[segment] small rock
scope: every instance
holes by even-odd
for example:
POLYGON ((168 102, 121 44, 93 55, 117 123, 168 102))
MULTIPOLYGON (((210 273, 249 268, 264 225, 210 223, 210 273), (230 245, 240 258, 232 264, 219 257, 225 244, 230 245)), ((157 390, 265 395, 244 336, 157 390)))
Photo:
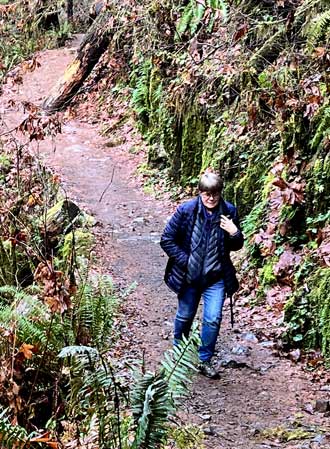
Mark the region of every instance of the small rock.
POLYGON ((313 414, 314 413, 314 409, 312 404, 308 403, 304 405, 303 408, 304 411, 310 414, 313 414))
POLYGON ((202 414, 204 415, 199 415, 202 420, 203 418, 203 421, 207 421, 211 420, 212 416, 209 414, 202 414))
POLYGON ((233 354, 240 355, 249 355, 250 351, 248 347, 238 345, 238 346, 233 347, 231 351, 233 354))
POLYGON ((315 436, 312 441, 315 442, 319 443, 317 444, 321 444, 325 441, 325 437, 326 438, 324 434, 319 434, 315 436))
POLYGON ((321 399, 317 399, 315 405, 314 409, 316 412, 325 413, 329 408, 329 401, 327 400, 321 399))
POLYGON ((218 435, 214 427, 210 426, 211 427, 207 427, 203 429, 204 434, 212 436, 216 436, 218 435))
POLYGON ((241 368, 245 368, 249 366, 244 362, 239 362, 233 359, 228 359, 226 360, 221 360, 219 364, 221 367, 238 369, 241 368))
POLYGON ((275 346, 275 342, 273 341, 264 341, 260 343, 260 347, 261 346, 265 348, 274 348, 275 346))
POLYGON ((267 365, 263 365, 258 368, 258 371, 261 373, 259 374, 264 374, 270 369, 276 366, 273 362, 272 364, 267 365))
POLYGON ((256 343, 258 342, 258 338, 254 334, 250 332, 246 332, 241 335, 241 337, 243 340, 251 342, 256 343))
POLYGON ((295 349, 297 350, 290 351, 289 355, 289 359, 295 362, 298 362, 299 361, 301 356, 301 352, 300 349, 295 349))
POLYGON ((142 225, 148 222, 148 220, 146 218, 142 217, 136 217, 132 222, 132 223, 137 224, 142 224, 142 225))

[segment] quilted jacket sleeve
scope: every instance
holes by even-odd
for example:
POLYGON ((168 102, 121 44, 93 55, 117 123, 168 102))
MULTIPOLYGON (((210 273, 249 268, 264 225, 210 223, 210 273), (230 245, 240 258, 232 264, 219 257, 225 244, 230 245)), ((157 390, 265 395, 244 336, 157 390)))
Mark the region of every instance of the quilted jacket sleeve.
POLYGON ((240 226, 238 215, 237 208, 232 206, 232 207, 230 211, 230 217, 238 228, 238 231, 234 234, 230 236, 229 237, 229 251, 235 251, 239 250, 243 247, 244 241, 244 237, 241 231, 240 226))
POLYGON ((162 248, 169 257, 174 259, 177 264, 182 268, 185 269, 187 265, 188 261, 188 254, 183 250, 181 246, 183 238, 182 234, 182 230, 184 226, 184 213, 182 205, 177 208, 177 210, 170 219, 165 228, 161 238, 160 244, 162 248))

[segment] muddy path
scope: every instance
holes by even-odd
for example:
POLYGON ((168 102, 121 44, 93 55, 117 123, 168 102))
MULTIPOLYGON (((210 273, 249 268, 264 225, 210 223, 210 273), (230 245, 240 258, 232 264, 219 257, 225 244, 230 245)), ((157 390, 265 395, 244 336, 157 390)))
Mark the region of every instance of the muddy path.
MULTIPOLYGON (((97 238, 96 257, 102 268, 112 275, 118 287, 124 289, 134 286, 124 303, 125 322, 122 329, 122 347, 136 358, 145 357, 147 367, 155 369, 164 351, 171 346, 172 325, 177 299, 164 285, 163 278, 166 259, 159 246, 159 238, 165 223, 176 207, 167 198, 157 199, 145 193, 136 174, 137 165, 145 159, 143 153, 131 150, 144 146, 132 123, 126 123, 120 130, 122 138, 116 145, 100 135, 98 124, 83 120, 74 119, 67 121, 57 138, 55 151, 50 142, 43 141, 36 149, 47 164, 59 173, 67 195, 96 217, 95 234, 97 238)), ((210 380, 198 375, 194 378, 191 394, 182 409, 182 420, 203 426, 206 436, 205 448, 218 449, 264 449, 278 447, 289 449, 330 448, 329 430, 326 415, 315 409, 315 400, 329 400, 329 379, 318 382, 298 364, 279 357, 267 335, 267 322, 254 327, 243 325, 246 307, 236 307, 236 327, 231 331, 229 319, 229 308, 226 304, 217 355, 222 377, 218 380, 210 380), (305 437, 291 440, 281 432, 285 429, 306 431, 305 437)), ((5 90, 1 105, 1 116, 11 127, 24 117, 19 101, 30 101, 39 104, 62 73, 74 54, 74 49, 60 49, 37 54, 40 65, 34 72, 23 75, 23 85, 5 90)))

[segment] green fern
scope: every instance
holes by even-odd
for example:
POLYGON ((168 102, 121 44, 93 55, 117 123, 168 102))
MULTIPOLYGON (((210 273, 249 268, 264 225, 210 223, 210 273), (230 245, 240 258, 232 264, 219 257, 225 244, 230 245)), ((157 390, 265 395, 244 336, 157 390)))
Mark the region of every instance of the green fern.
POLYGON ((179 345, 180 346, 175 346, 164 355, 164 359, 161 363, 164 369, 165 379, 168 384, 171 397, 175 405, 178 405, 182 399, 188 392, 188 386, 191 382, 189 374, 194 371, 196 371, 196 367, 198 360, 196 348, 198 347, 200 343, 199 334, 196 326, 194 326, 189 339, 183 338, 179 345))
POLYGON ((183 10, 180 20, 177 26, 177 32, 180 37, 188 31, 191 36, 195 34, 202 23, 207 10, 211 10, 211 17, 209 18, 209 22, 207 26, 207 31, 210 32, 212 31, 214 24, 216 15, 220 10, 222 18, 226 18, 227 14, 227 5, 225 1, 221 0, 203 0, 205 1, 190 0, 183 10))
POLYGON ((112 281, 109 276, 98 276, 94 283, 88 282, 84 284, 79 288, 75 302, 75 307, 73 319, 75 326, 76 340, 80 343, 87 343, 98 348, 104 348, 111 335, 113 335, 113 320, 118 308, 119 303, 117 298, 114 294, 112 281))
POLYGON ((328 104, 321 107, 316 115, 313 119, 313 122, 317 122, 317 126, 313 137, 310 141, 311 148, 317 150, 322 143, 325 137, 327 137, 330 133, 330 107, 328 104))
POLYGON ((28 435, 24 428, 17 425, 13 425, 7 415, 7 410, 2 410, 0 414, 0 449, 21 449, 27 447, 28 435))
POLYGON ((68 359, 71 373, 70 378, 70 397, 67 402, 68 406, 67 414, 75 419, 78 414, 81 417, 82 425, 85 429, 91 428, 92 425, 98 428, 98 434, 96 438, 100 448, 117 448, 122 439, 121 433, 122 419, 120 415, 121 403, 125 398, 120 389, 119 383, 114 374, 114 371, 110 361, 103 358, 95 348, 83 346, 72 346, 61 349, 59 357, 68 359))
POLYGON ((205 13, 206 7, 206 3, 198 2, 196 0, 193 11, 193 15, 189 25, 190 30, 190 34, 193 35, 196 33, 197 29, 203 18, 205 13))
POLYGON ((330 23, 330 9, 329 9, 317 15, 311 21, 306 29, 305 33, 307 40, 307 47, 312 50, 321 40, 326 34, 328 32, 330 23))
POLYGON ((133 403, 132 408, 133 415, 137 423, 137 427, 134 441, 132 447, 134 449, 155 449, 161 446, 164 441, 167 432, 168 416, 173 410, 169 394, 168 384, 161 374, 146 373, 142 378, 138 380, 135 390, 132 396, 133 403))
POLYGON ((133 445, 133 449, 154 449, 160 446, 167 434, 169 417, 173 415, 178 405, 187 392, 191 373, 195 368, 194 361, 197 361, 196 349, 199 342, 198 332, 196 326, 193 330, 189 339, 184 338, 180 345, 168 351, 165 355, 165 359, 162 363, 163 368, 160 372, 155 374, 149 372, 137 378, 131 399, 132 403, 132 413, 137 426, 135 439, 133 445))
POLYGON ((139 373, 136 378, 131 395, 131 411, 136 425, 133 444, 129 444, 129 434, 126 421, 121 413, 127 407, 125 390, 120 379, 116 374, 110 360, 103 358, 97 349, 86 346, 72 346, 63 348, 59 354, 59 358, 66 358, 70 368, 70 388, 71 396, 68 401, 68 414, 74 416, 81 415, 83 428, 89 428, 93 424, 98 426, 98 442, 100 447, 108 447, 119 448, 119 441, 122 447, 130 447, 134 449, 156 449, 164 442, 168 431, 168 417, 173 416, 178 405, 187 392, 191 373, 195 368, 194 362, 197 361, 196 349, 199 343, 198 330, 194 328, 189 339, 183 339, 179 346, 169 350, 165 357, 161 370, 157 373, 139 373))
POLYGON ((2 329, 6 329, 10 332, 14 325, 16 334, 17 344, 27 343, 34 344, 45 344, 47 340, 46 331, 49 324, 49 309, 36 297, 28 295, 25 292, 18 289, 10 288, 6 287, 1 289, 0 295, 11 293, 15 293, 11 304, 7 304, 0 306, 0 326, 2 329))
POLYGON ((302 5, 299 5, 296 11, 296 15, 308 14, 311 10, 321 5, 322 4, 322 0, 303 0, 301 4, 302 5))
POLYGON ((150 110, 149 91, 149 87, 150 75, 152 68, 152 62, 150 58, 145 60, 142 64, 138 66, 138 69, 133 72, 131 79, 131 83, 133 86, 132 98, 132 102, 134 109, 138 116, 141 122, 146 126, 148 125, 150 110))
POLYGON ((183 11, 179 22, 177 26, 177 32, 179 36, 183 35, 189 27, 194 15, 193 5, 194 4, 190 1, 183 11))

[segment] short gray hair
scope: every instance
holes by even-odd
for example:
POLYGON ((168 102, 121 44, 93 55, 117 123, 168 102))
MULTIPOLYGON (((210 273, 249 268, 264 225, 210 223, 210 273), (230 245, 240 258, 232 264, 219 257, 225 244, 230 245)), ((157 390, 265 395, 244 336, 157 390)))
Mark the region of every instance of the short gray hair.
POLYGON ((207 172, 207 173, 202 174, 199 180, 198 187, 199 191, 202 192, 220 193, 221 194, 223 186, 223 181, 219 174, 211 172, 207 172))

